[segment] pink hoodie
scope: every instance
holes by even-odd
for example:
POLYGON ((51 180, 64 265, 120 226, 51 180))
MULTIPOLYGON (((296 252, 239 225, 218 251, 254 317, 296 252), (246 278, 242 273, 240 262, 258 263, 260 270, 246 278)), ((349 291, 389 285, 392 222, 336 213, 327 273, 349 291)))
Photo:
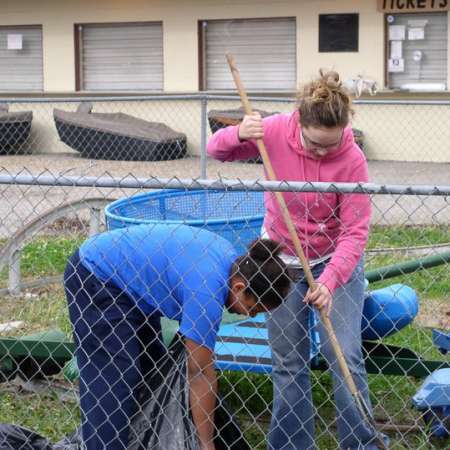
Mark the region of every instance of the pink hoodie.
MULTIPOLYGON (((328 255, 332 255, 318 281, 325 284, 331 292, 348 281, 363 253, 367 241, 371 210, 370 197, 365 194, 350 194, 307 192, 303 193, 283 193, 307 258, 314 259, 328 255)), ((263 120, 264 134, 264 142, 278 180, 322 182, 368 182, 368 169, 365 157, 354 141, 352 130, 349 126, 345 129, 340 149, 316 160, 303 148, 300 137, 299 112, 288 114, 280 114, 269 116, 263 120)), ((230 126, 216 132, 209 141, 207 150, 209 155, 221 161, 230 161, 250 158, 259 155, 255 140, 240 141, 238 135, 238 126, 230 126)), ((295 255, 294 248, 275 196, 269 192, 265 194, 266 211, 264 226, 271 238, 285 244, 287 253, 295 255)))

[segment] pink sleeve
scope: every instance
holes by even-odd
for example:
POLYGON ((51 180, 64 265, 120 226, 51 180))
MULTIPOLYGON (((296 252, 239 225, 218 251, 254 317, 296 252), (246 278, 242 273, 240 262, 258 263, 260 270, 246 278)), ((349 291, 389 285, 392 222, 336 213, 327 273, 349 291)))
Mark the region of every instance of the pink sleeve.
POLYGON ((246 159, 258 156, 259 152, 255 140, 240 141, 238 135, 238 126, 229 126, 219 130, 210 137, 207 146, 207 151, 208 155, 221 161, 230 161, 246 159))
MULTIPOLYGON (((317 281, 326 285, 332 294, 339 287, 343 286, 350 278, 358 262, 362 257, 368 237, 371 212, 371 203, 369 194, 340 194, 341 199, 339 207, 339 219, 341 223, 341 231, 336 243, 336 247, 331 259, 320 276, 317 281)), ((356 169, 355 169, 352 182, 368 182, 368 170, 366 160, 356 169)))

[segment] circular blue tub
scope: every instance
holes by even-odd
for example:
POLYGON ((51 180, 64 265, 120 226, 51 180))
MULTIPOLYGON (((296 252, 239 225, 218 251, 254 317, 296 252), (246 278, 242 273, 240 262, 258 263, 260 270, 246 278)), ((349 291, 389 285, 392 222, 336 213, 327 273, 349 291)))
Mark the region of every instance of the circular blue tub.
POLYGON ((113 201, 105 209, 106 222, 108 229, 121 228, 134 225, 163 223, 178 224, 185 224, 196 227, 201 227, 218 234, 232 243, 239 253, 244 253, 249 243, 260 236, 261 228, 265 211, 264 205, 263 192, 199 190, 188 191, 184 190, 159 190, 113 201))

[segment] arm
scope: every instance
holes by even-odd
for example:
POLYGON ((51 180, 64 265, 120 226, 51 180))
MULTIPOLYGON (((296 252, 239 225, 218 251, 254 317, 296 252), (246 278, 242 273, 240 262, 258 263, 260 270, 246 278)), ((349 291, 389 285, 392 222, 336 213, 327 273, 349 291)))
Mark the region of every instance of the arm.
POLYGON ((197 430, 201 450, 214 450, 213 436, 214 432, 214 413, 216 402, 217 384, 213 358, 217 332, 223 314, 223 302, 214 294, 222 291, 226 293, 227 289, 222 289, 225 282, 214 272, 214 265, 210 265, 211 259, 204 256, 197 269, 190 272, 184 279, 185 284, 182 316, 179 331, 184 337, 187 351, 188 363, 188 374, 190 394, 190 403, 193 420, 197 430))
MULTIPOLYGON (((332 295, 336 288, 342 286, 348 281, 363 253, 368 237, 371 212, 371 202, 368 194, 341 194, 341 199, 338 212, 341 230, 337 240, 335 250, 331 259, 317 281, 325 285, 332 295)), ((349 182, 366 182, 368 179, 368 174, 367 163, 364 161, 355 169, 353 179, 349 182)))
POLYGON ((194 423, 197 429, 201 450, 214 450, 215 448, 213 441, 214 431, 214 411, 216 403, 217 385, 216 375, 213 364, 213 352, 209 349, 196 343, 190 339, 186 339, 185 343, 188 355, 188 373, 190 389, 190 402, 192 415, 194 423))
MULTIPOLYGON (((258 130, 255 131, 255 126, 253 116, 245 116, 242 124, 234 126, 230 126, 223 129, 219 130, 208 140, 207 151, 210 156, 221 161, 232 161, 242 159, 246 159, 258 156, 259 152, 255 141, 250 139, 253 137, 262 137, 262 132, 258 130), (247 128, 247 124, 250 127, 248 135, 246 134, 240 136, 240 129, 243 124, 247 128)), ((261 119, 258 113, 259 119, 257 122, 261 128, 261 119)))
POLYGON ((333 294, 337 287, 343 286, 348 281, 363 253, 368 234, 370 215, 370 198, 364 194, 351 194, 343 196, 340 207, 341 227, 342 230, 337 242, 336 248, 332 257, 322 273, 316 281, 317 287, 313 292, 309 289, 303 301, 312 305, 320 309, 324 308, 326 315, 330 315, 333 299, 333 294))

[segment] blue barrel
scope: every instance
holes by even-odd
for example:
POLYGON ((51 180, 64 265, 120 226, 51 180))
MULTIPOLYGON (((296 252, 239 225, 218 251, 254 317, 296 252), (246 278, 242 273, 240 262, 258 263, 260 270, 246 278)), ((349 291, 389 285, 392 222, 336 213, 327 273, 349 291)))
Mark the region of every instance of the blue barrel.
POLYGON ((159 190, 113 201, 105 209, 106 222, 108 229, 121 228, 134 225, 163 223, 176 224, 185 224, 196 227, 201 227, 218 234, 232 243, 240 254, 245 252, 249 243, 260 236, 261 228, 265 212, 263 192, 200 190, 159 190))
POLYGON ((412 322, 418 313, 419 303, 418 298, 414 290, 409 286, 402 284, 394 284, 387 287, 369 292, 365 300, 363 312, 362 331, 362 338, 368 340, 377 340, 388 336, 400 330, 412 322))

